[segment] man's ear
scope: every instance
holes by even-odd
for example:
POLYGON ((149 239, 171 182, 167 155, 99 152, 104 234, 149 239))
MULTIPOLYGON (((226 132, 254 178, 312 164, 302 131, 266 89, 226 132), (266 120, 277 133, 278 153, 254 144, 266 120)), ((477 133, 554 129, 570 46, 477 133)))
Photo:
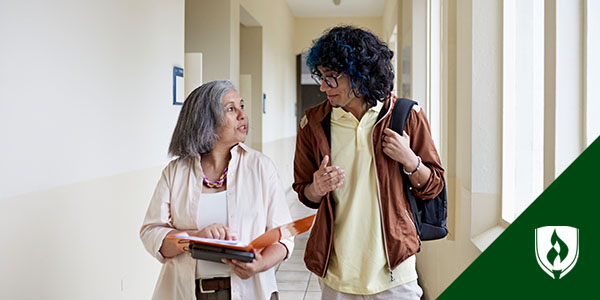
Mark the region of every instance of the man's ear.
POLYGON ((361 95, 358 90, 358 87, 353 87, 352 90, 353 93, 356 98, 360 98, 361 96, 361 95))

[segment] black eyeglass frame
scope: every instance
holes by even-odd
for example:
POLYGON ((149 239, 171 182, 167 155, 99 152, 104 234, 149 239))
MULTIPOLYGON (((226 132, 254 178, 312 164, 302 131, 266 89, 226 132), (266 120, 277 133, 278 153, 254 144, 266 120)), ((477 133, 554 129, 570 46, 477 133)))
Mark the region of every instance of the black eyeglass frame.
POLYGON ((313 73, 312 72, 311 77, 319 86, 322 85, 322 81, 326 81, 324 82, 331 88, 337 88, 339 85, 338 80, 342 75, 343 77, 343 73, 338 74, 340 75, 334 76, 327 76, 323 77, 320 73, 313 73), (333 82, 330 81, 333 80, 333 82))

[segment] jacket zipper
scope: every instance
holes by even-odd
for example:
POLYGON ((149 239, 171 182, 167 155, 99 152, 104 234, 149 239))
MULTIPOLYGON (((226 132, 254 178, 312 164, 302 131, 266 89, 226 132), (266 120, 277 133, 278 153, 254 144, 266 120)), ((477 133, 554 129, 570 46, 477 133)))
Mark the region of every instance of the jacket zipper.
POLYGON ((405 212, 411 223, 414 227, 416 231, 416 225, 412 218, 406 209, 405 212))
POLYGON ((384 216, 381 203, 381 196, 379 182, 378 174, 375 155, 375 147, 373 142, 374 134, 375 127, 389 114, 392 108, 390 100, 390 106, 388 110, 384 116, 373 126, 371 143, 372 142, 373 159, 375 170, 376 179, 376 183, 378 195, 378 201, 380 213, 381 221, 382 233, 384 243, 384 247, 388 271, 390 275, 390 280, 393 281, 395 280, 391 267, 390 262, 384 225, 384 216))
MULTIPOLYGON (((333 227, 332 230, 332 234, 330 234, 329 241, 329 246, 327 254, 326 264, 324 269, 323 270, 323 274, 322 272, 321 278, 324 278, 326 274, 328 267, 330 256, 331 250, 333 246, 333 227)), ((327 201, 329 201, 328 197, 326 197, 327 199, 327 201)), ((331 198, 331 195, 330 196, 331 198)))

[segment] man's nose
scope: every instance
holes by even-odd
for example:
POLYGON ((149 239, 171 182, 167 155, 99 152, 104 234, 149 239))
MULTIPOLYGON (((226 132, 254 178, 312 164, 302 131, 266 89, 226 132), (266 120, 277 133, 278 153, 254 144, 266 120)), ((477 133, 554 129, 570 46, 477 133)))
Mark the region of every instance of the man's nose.
POLYGON ((321 82, 320 89, 321 92, 324 92, 328 90, 329 88, 329 87, 326 82, 327 81, 323 79, 321 82))

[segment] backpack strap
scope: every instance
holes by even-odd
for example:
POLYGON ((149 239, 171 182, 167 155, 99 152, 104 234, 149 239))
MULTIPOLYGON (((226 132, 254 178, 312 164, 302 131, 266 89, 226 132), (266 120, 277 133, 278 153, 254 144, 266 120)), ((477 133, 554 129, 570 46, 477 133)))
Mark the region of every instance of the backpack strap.
POLYGON ((418 104, 417 102, 404 98, 397 98, 393 107, 390 125, 390 128, 395 131, 401 135, 404 130, 408 117, 413 106, 418 104))
MULTIPOLYGON (((390 124, 390 128, 399 134, 402 135, 409 115, 413 106, 419 104, 412 100, 404 98, 397 98, 393 108, 390 124)), ((413 220, 418 235, 421 236, 421 219, 418 210, 415 196, 412 192, 412 188, 409 177, 401 171, 403 167, 399 162, 400 173, 402 174, 405 183, 404 188, 413 216, 413 220)))

